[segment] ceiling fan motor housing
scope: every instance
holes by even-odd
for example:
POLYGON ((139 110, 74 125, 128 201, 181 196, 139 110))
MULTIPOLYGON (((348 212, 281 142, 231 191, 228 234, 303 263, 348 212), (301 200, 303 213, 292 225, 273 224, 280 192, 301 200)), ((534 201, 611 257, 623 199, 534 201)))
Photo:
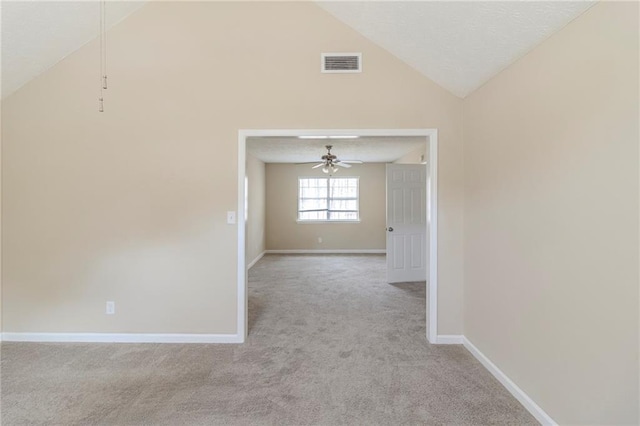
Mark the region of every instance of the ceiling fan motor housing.
POLYGON ((327 154, 326 154, 321 157, 325 162, 328 165, 333 163, 337 158, 337 156, 331 153, 332 145, 326 145, 325 147, 327 150, 327 154))
POLYGON ((326 145, 327 154, 321 156, 321 162, 311 168, 315 169, 323 166, 322 171, 327 174, 330 171, 334 173, 339 170, 338 166, 350 169, 351 165, 347 163, 363 163, 360 161, 355 161, 351 160, 345 161, 338 160, 337 156, 331 153, 332 145, 326 145))

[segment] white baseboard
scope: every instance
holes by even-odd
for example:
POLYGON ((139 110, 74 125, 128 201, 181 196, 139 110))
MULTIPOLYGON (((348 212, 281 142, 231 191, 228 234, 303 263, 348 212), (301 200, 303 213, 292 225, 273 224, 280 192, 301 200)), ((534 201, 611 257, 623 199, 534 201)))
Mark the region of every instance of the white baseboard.
POLYGON ((557 423, 502 371, 474 345, 465 337, 463 337, 463 345, 474 357, 480 361, 483 365, 528 411, 543 425, 557 425, 557 423))
POLYGON ((386 249, 338 249, 316 250, 307 250, 305 249, 297 250, 266 250, 266 254, 386 254, 386 249))
POLYGON ((3 342, 68 342, 103 343, 217 343, 243 343, 244 339, 240 336, 236 334, 143 334, 121 333, 18 333, 6 332, 1 334, 3 342))
POLYGON ((255 259, 248 264, 247 269, 248 270, 252 267, 265 255, 265 251, 264 251, 258 255, 255 259))
POLYGON ((462 335, 437 335, 435 344, 463 344, 464 336, 462 335))

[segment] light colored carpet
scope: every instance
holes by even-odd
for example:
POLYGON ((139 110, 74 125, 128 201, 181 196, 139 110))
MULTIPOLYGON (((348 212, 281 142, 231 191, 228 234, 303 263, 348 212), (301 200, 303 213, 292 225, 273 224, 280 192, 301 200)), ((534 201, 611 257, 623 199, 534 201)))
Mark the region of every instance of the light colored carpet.
POLYGON ((385 256, 368 255, 336 256, 286 256, 268 255, 250 270, 250 337, 244 345, 92 344, 50 344, 2 343, 2 425, 247 425, 258 424, 291 425, 319 424, 328 425, 469 424, 536 424, 535 420, 462 346, 431 346, 425 340, 425 283, 388 284, 384 283, 385 256))

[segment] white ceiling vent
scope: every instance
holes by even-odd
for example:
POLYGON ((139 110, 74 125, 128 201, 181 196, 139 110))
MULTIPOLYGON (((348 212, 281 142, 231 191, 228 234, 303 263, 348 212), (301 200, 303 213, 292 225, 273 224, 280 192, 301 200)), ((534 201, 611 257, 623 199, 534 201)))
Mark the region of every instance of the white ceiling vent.
POLYGON ((321 58, 321 72, 326 73, 358 73, 362 72, 362 53, 322 53, 321 58))

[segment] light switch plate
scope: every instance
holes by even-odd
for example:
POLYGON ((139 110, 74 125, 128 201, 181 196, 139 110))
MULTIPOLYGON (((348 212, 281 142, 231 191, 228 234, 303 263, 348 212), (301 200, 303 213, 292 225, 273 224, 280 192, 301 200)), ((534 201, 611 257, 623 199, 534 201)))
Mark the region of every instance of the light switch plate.
POLYGON ((234 211, 228 211, 227 214, 227 223, 230 224, 235 224, 236 222, 236 212, 234 211))

